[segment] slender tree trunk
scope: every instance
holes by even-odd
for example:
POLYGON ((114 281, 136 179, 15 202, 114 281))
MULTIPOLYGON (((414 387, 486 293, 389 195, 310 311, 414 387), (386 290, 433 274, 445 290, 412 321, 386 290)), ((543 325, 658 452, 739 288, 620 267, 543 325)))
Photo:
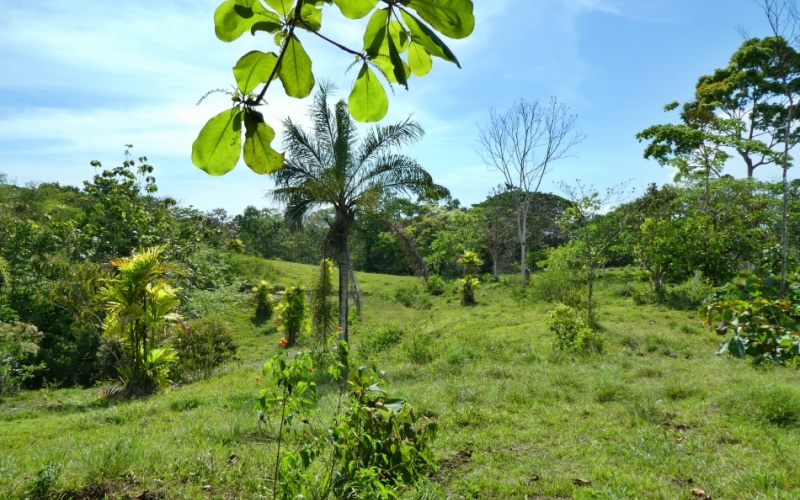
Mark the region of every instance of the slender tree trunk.
POLYGON ((350 270, 350 265, 346 233, 339 236, 339 316, 339 325, 342 329, 340 333, 339 338, 349 343, 348 316, 349 309, 348 304, 349 288, 348 281, 350 270))
POLYGON ((350 280, 351 278, 353 297, 355 302, 357 314, 360 319, 361 313, 361 302, 360 298, 361 298, 358 288, 356 277, 354 273, 354 269, 350 265, 350 280))
POLYGON ((788 211, 789 185, 787 177, 788 167, 785 162, 782 175, 783 189, 781 235, 781 271, 780 294, 783 299, 786 287, 787 273, 787 258, 788 236, 788 211))
POLYGON ((588 284, 588 293, 587 316, 589 321, 591 325, 594 325, 593 308, 593 289, 595 277, 595 263, 591 259, 589 263, 588 284))
POLYGON ((789 195, 788 172, 788 155, 790 147, 791 133, 791 124, 794 117, 794 104, 792 95, 788 88, 788 84, 784 80, 784 85, 789 103, 789 111, 787 116, 784 143, 784 150, 782 170, 783 193, 781 231, 781 266, 780 295, 782 299, 785 293, 787 274, 787 258, 788 236, 788 201, 789 195))
POLYGON ((526 265, 526 254, 527 226, 527 218, 528 212, 527 201, 525 201, 521 210, 520 219, 521 217, 519 234, 520 240, 520 258, 521 280, 521 286, 526 287, 526 276, 527 272, 526 265))

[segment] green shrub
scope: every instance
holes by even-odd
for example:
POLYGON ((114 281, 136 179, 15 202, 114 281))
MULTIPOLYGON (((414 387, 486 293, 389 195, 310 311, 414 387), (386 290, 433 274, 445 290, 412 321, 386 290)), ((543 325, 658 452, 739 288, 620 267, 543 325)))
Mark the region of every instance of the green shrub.
POLYGON ((773 263, 766 261, 758 269, 747 273, 739 279, 722 287, 707 301, 705 323, 714 328, 721 334, 733 333, 733 337, 724 342, 718 349, 717 354, 728 353, 739 358, 751 357, 756 364, 765 361, 794 365, 800 363, 800 338, 797 334, 800 329, 800 270, 788 274, 785 293, 780 292, 780 278, 771 267, 773 263))
POLYGON ((107 313, 103 325, 105 336, 120 339, 126 353, 119 368, 119 372, 125 383, 125 393, 130 396, 149 394, 166 384, 170 364, 176 360, 176 353, 170 348, 158 347, 180 317, 174 311, 180 304, 175 289, 166 281, 167 267, 161 262, 165 247, 154 247, 136 252, 130 257, 114 259, 110 263, 119 269, 114 279, 107 280, 106 285, 101 291, 107 313))
POLYGON ((555 336, 553 343, 554 349, 562 351, 581 352, 591 352, 600 353, 603 349, 603 340, 595 331, 590 328, 574 309, 564 304, 558 304, 555 309, 550 312, 546 321, 551 331, 555 336))
POLYGON ((650 285, 640 285, 632 287, 631 295, 630 295, 636 305, 640 305, 655 304, 659 302, 659 297, 650 285))
POLYGON ((444 294, 446 290, 446 284, 443 278, 437 274, 431 274, 428 279, 427 286, 427 290, 430 295, 435 296, 440 296, 444 294))
POLYGON ((185 329, 180 330, 172 337, 171 344, 176 351, 178 356, 176 374, 182 378, 189 380, 209 377, 215 368, 221 365, 235 356, 238 347, 230 328, 220 316, 209 316, 185 323, 185 329))
POLYGON ((406 307, 413 307, 416 301, 417 296, 419 293, 419 288, 415 285, 410 285, 406 286, 404 285, 394 290, 393 295, 393 299, 394 301, 403 305, 406 307))
POLYGON ((377 354, 391 347, 399 342, 408 335, 408 330, 394 325, 389 324, 380 326, 368 334, 360 336, 360 341, 356 349, 357 355, 362 359, 369 360, 377 354))
POLYGON ((556 248, 549 251, 547 259, 542 263, 545 267, 543 271, 532 276, 528 286, 530 297, 539 301, 555 303, 563 303, 575 308, 582 308, 586 300, 586 293, 583 289, 584 280, 580 277, 584 276, 580 261, 575 255, 575 250, 570 246, 556 248))
MULTIPOLYGON (((351 371, 348 379, 351 401, 346 418, 330 430, 340 468, 336 482, 341 486, 336 488, 343 493, 342 497, 349 498, 353 496, 364 498, 358 490, 366 484, 360 476, 366 473, 382 484, 390 487, 414 483, 426 474, 435 470, 435 463, 430 444, 436 436, 437 424, 425 417, 403 400, 386 397, 384 390, 376 391, 385 382, 380 376, 380 371, 374 367, 361 367, 351 371)), ((370 480, 369 489, 373 489, 370 480)))
POLYGON ((667 306, 676 309, 695 309, 701 306, 707 298, 714 294, 714 289, 710 282, 697 274, 683 283, 671 286, 664 286, 663 291, 664 296, 663 301, 667 306))
POLYGON ((417 364, 425 364, 430 362, 434 359, 433 342, 432 336, 428 334, 421 334, 417 333, 413 335, 412 334, 405 344, 405 349, 411 362, 417 364))
POLYGON ((245 249, 245 245, 243 241, 239 238, 229 239, 225 244, 225 250, 232 253, 240 254, 244 253, 245 249))
POLYGON ((7 396, 17 394, 22 387, 24 381, 33 377, 37 371, 44 368, 43 363, 35 364, 34 359, 39 349, 39 344, 42 339, 43 335, 35 326, 22 323, 0 323, 0 396, 7 396))
POLYGON ((469 274, 462 279, 457 280, 458 289, 461 301, 461 304, 467 306, 476 304, 475 293, 479 285, 479 279, 469 274))
POLYGON ((273 315, 274 303, 271 296, 271 288, 269 282, 262 280, 252 288, 253 298, 256 305, 256 309, 255 313, 258 318, 269 318, 273 315))
POLYGON ((310 331, 310 322, 307 316, 307 312, 305 291, 304 287, 299 285, 295 286, 291 286, 286 289, 284 300, 275 308, 275 321, 279 330, 284 336, 280 343, 281 347, 291 346, 295 344, 298 336, 303 332, 310 331))
POLYGON ((15 310, 10 306, 11 281, 8 263, 0 256, 0 321, 4 321, 9 322, 18 320, 18 316, 15 310))
POLYGON ((269 384, 260 393, 255 406, 260 424, 277 448, 272 485, 275 495, 280 498, 398 498, 401 491, 416 485, 436 468, 430 444, 436 436, 437 424, 401 399, 390 398, 385 391, 380 369, 374 366, 355 368, 348 361, 347 344, 340 341, 338 363, 328 369, 342 402, 342 411, 335 414, 307 410, 314 407, 317 399, 315 366, 311 355, 300 353, 289 360, 276 355, 263 366, 262 374, 269 384), (321 468, 316 467, 317 460, 325 465, 321 468))

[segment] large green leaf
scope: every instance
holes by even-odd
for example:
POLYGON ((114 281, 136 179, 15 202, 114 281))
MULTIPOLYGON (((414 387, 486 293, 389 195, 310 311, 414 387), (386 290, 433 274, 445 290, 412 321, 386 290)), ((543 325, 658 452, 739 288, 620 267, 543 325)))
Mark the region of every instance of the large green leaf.
POLYGON ((394 42, 396 47, 400 53, 404 52, 408 47, 410 40, 408 35, 402 23, 394 19, 389 22, 389 33, 394 42))
MULTIPOLYGON (((369 59, 373 63, 380 69, 384 77, 392 83, 400 83, 396 77, 394 72, 400 67, 395 65, 395 64, 390 57, 387 49, 387 53, 388 54, 369 59)), ((401 59, 399 63, 404 69, 406 80, 411 74, 410 67, 401 59)))
POLYGON ((276 151, 271 147, 271 143, 275 136, 274 130, 265 122, 262 113, 251 109, 244 111, 245 139, 243 153, 244 160, 250 169, 259 174, 263 174, 275 172, 283 166, 284 158, 283 154, 276 151))
POLYGON ((273 53, 266 53, 258 51, 251 51, 239 59, 233 71, 239 89, 243 94, 247 94, 251 92, 259 85, 267 82, 272 74, 277 62, 277 56, 273 53))
POLYGON ((460 68, 460 64, 455 55, 441 40, 434 31, 405 10, 401 10, 401 15, 409 30, 413 41, 423 46, 431 56, 435 56, 454 63, 460 68))
POLYGON ((285 53, 279 71, 279 76, 285 90, 286 94, 292 97, 301 98, 307 97, 311 92, 314 86, 315 82, 312 70, 312 62, 299 40, 293 35, 289 39, 285 41, 285 53))
POLYGON ((408 59, 408 63, 413 74, 417 76, 424 76, 432 69, 432 60, 430 55, 422 45, 412 41, 409 48, 408 59))
POLYGON ((377 4, 379 0, 334 0, 334 3, 337 5, 344 16, 350 19, 360 19, 367 15, 377 4))
POLYGON ((387 27, 389 16, 389 10, 385 9, 379 9, 373 13, 369 20, 363 37, 364 45, 364 50, 372 57, 377 57, 387 37, 387 27))
POLYGON ((256 24, 280 28, 281 23, 276 14, 265 9, 260 2, 243 2, 239 0, 226 0, 219 5, 214 14, 215 32, 217 37, 224 42, 230 42, 237 39, 246 32, 251 30, 256 24))
POLYGON ((393 70, 393 75, 396 81, 407 89, 408 87, 405 62, 400 58, 399 52, 395 44, 393 37, 389 36, 388 41, 389 55, 393 70))
POLYGON ((322 17, 322 10, 319 9, 314 5, 306 3, 301 7, 301 18, 304 24, 300 24, 297 26, 310 29, 314 31, 318 31, 321 29, 322 17))
POLYGON ((192 146, 192 160, 195 165, 211 175, 223 175, 235 167, 240 155, 241 147, 241 132, 242 112, 238 106, 233 108, 226 110, 210 119, 202 129, 192 146))
POLYGON ((363 122, 371 122, 378 121, 384 117, 388 110, 389 101, 385 91, 378 78, 365 62, 362 67, 356 80, 348 100, 348 107, 350 112, 354 119, 363 122))
POLYGON ((472 32, 474 27, 473 4, 471 0, 408 0, 407 6, 415 10, 421 18, 447 37, 458 39, 468 37, 472 32))
POLYGON ((279 14, 284 17, 291 12, 294 5, 294 0, 264 0, 266 4, 270 6, 273 9, 279 14))

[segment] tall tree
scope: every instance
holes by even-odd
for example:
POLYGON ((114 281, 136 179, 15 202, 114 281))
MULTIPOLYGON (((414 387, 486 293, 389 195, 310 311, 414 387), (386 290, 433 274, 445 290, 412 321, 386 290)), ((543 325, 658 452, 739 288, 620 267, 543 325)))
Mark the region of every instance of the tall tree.
MULTIPOLYGON (((715 116, 711 107, 693 102, 684 104, 680 115, 683 123, 654 125, 637 134, 636 138, 640 141, 646 140, 651 142, 645 148, 644 157, 656 159, 661 165, 668 165, 677 169, 676 180, 703 178, 706 190, 706 211, 711 206, 711 176, 719 177, 726 162, 731 156, 724 148, 734 145, 727 134, 721 132, 734 125, 730 121, 721 119, 715 116)), ((665 111, 672 111, 679 106, 676 101, 665 106, 665 111)))
POLYGON ((781 108, 785 110, 782 115, 784 120, 781 137, 783 151, 778 161, 782 169, 783 196, 781 226, 781 263, 780 296, 784 295, 786 287, 788 256, 790 188, 788 178, 788 170, 791 166, 790 150, 800 137, 793 130, 794 121, 798 119, 796 107, 800 101, 800 53, 796 50, 800 43, 800 14, 794 1, 786 0, 762 0, 761 4, 774 36, 769 39, 769 46, 764 50, 772 63, 770 77, 780 89, 781 108))
POLYGON ((484 128, 479 127, 478 152, 486 165, 502 173, 507 188, 512 189, 516 197, 517 232, 520 250, 521 284, 526 285, 526 267, 527 241, 529 233, 528 220, 533 195, 538 192, 543 178, 554 162, 568 156, 571 149, 585 139, 585 135, 577 131, 577 116, 569 113, 569 108, 552 97, 548 104, 541 104, 537 101, 530 103, 524 100, 519 100, 503 114, 491 108, 489 124, 484 128))
POLYGON ((348 247, 348 237, 358 214, 375 203, 386 193, 400 193, 431 197, 442 197, 450 194, 447 189, 434 183, 430 174, 413 159, 395 152, 399 147, 419 141, 424 132, 418 124, 409 120, 372 129, 360 143, 356 126, 343 100, 337 101, 332 110, 328 105, 328 89, 324 86, 319 89, 310 110, 312 129, 310 134, 290 119, 284 121, 284 142, 287 152, 287 157, 283 168, 275 173, 276 188, 272 192, 272 197, 285 205, 285 215, 288 222, 295 227, 300 226, 307 213, 317 207, 331 207, 334 213, 327 239, 337 249, 339 265, 339 324, 342 328, 342 338, 348 340, 348 285, 351 268, 348 247))
POLYGON ((781 94, 781 87, 772 77, 774 60, 771 54, 776 40, 772 38, 752 38, 745 41, 731 58, 727 67, 715 70, 713 74, 704 76, 699 79, 695 89, 695 101, 690 106, 706 110, 709 128, 715 129, 719 134, 726 137, 729 144, 740 156, 745 163, 748 177, 752 177, 756 168, 775 163, 778 156, 775 148, 781 140, 782 130, 787 109, 775 96, 781 94))

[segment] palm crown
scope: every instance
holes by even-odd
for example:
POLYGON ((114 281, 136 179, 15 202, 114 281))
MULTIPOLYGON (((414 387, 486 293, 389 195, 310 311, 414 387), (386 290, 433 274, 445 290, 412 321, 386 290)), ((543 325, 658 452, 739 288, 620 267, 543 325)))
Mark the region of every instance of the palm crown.
POLYGON ((327 102, 329 89, 323 85, 316 94, 310 110, 312 129, 310 134, 290 119, 285 120, 284 146, 287 155, 283 168, 275 173, 276 188, 272 192, 273 199, 285 205, 285 216, 291 227, 300 227, 305 215, 314 208, 332 206, 335 216, 327 239, 339 249, 339 268, 340 301, 339 322, 343 329, 343 337, 347 339, 347 274, 350 270, 347 249, 347 237, 358 213, 370 207, 384 194, 411 194, 432 198, 440 198, 450 195, 448 189, 434 183, 430 174, 413 159, 396 152, 398 148, 418 141, 425 133, 417 123, 408 119, 396 124, 374 127, 359 144, 358 130, 343 100, 338 101, 331 110, 327 102))

